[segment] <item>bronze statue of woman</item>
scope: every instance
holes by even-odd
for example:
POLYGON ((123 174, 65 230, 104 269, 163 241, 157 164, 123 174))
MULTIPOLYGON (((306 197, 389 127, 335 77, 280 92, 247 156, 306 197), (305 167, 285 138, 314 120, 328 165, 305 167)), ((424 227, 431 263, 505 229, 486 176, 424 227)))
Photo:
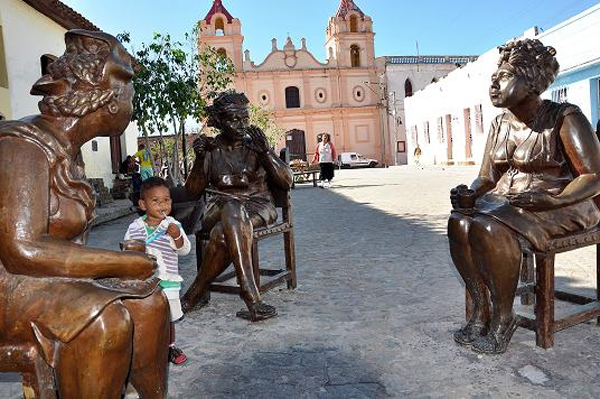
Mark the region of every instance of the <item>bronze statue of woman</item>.
POLYGON ((184 295, 182 303, 184 311, 189 311, 206 293, 211 283, 232 261, 241 290, 241 296, 247 306, 251 320, 256 321, 276 316, 275 308, 262 302, 259 290, 252 271, 252 259, 253 229, 273 223, 278 218, 269 186, 285 190, 291 187, 293 177, 289 167, 271 150, 266 137, 259 128, 249 125, 248 98, 242 93, 225 92, 220 94, 208 109, 209 116, 208 125, 220 129, 220 134, 213 139, 203 135, 194 142, 196 160, 185 186, 190 196, 198 197, 208 188, 211 194, 202 223, 202 229, 210 232, 210 237, 198 275, 192 285, 184 295))
POLYGON ((61 399, 119 399, 128 376, 140 396, 146 399, 166 399, 167 356, 169 337, 169 314, 167 302, 151 277, 154 271, 153 261, 143 253, 114 251, 90 248, 83 245, 94 216, 94 202, 91 186, 85 182, 80 147, 97 136, 117 137, 127 128, 132 112, 132 58, 115 38, 105 33, 73 29, 65 34, 66 52, 49 66, 49 73, 34 83, 31 93, 44 96, 39 105, 41 115, 34 115, 21 120, 0 122, 0 310, 0 344, 36 345, 47 363, 54 368, 58 393, 61 399), (106 286, 110 280, 120 279, 121 284, 106 286))
POLYGON ((472 314, 466 325, 453 334, 455 341, 481 353, 504 353, 517 325, 513 304, 518 281, 523 248, 530 246, 538 250, 544 250, 548 240, 583 231, 597 225, 600 220, 600 212, 592 199, 600 194, 600 144, 590 124, 578 107, 567 103, 558 103, 541 99, 540 95, 555 79, 559 66, 555 58, 555 49, 544 45, 537 39, 524 39, 510 42, 499 48, 500 54, 497 71, 493 74, 489 94, 494 106, 506 109, 492 123, 479 175, 468 189, 462 184, 451 191, 452 213, 448 222, 448 232, 451 256, 474 302, 472 314))

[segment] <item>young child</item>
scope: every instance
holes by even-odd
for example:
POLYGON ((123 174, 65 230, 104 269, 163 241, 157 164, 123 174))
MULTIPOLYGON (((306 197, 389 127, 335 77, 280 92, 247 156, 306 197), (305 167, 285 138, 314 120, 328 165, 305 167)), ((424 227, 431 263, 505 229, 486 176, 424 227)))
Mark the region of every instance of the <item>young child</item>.
POLYGON ((170 191, 165 181, 159 177, 151 177, 141 182, 139 206, 146 214, 138 218, 131 223, 125 235, 125 239, 138 239, 146 242, 146 253, 156 256, 158 265, 158 276, 161 280, 160 284, 168 299, 171 312, 171 343, 169 349, 169 360, 175 364, 184 363, 187 359, 186 355, 175 345, 175 333, 174 322, 183 317, 179 295, 182 278, 178 272, 178 256, 188 254, 190 250, 190 243, 180 223, 168 215, 171 211, 171 204, 170 191))

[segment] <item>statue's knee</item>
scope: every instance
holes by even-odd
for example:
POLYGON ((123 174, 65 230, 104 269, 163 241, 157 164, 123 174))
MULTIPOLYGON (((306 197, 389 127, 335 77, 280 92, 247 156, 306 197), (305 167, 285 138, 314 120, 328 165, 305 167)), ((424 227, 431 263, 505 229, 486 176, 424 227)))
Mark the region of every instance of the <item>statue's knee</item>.
POLYGON ((149 309, 150 308, 152 313, 157 314, 167 314, 169 307, 168 301, 162 290, 158 290, 144 300, 149 309))
POLYGON ((220 224, 215 225, 211 231, 210 234, 210 241, 213 242, 217 243, 221 245, 225 245, 225 241, 223 228, 222 224, 218 223, 220 224))
POLYGON ((89 327, 94 333, 96 342, 105 347, 116 347, 126 343, 131 342, 133 335, 133 323, 129 311, 119 300, 106 306, 102 312, 89 327))
POLYGON ((450 240, 457 241, 463 243, 467 243, 469 240, 468 236, 471 228, 471 218, 467 216, 457 213, 453 213, 448 220, 448 236, 450 240))

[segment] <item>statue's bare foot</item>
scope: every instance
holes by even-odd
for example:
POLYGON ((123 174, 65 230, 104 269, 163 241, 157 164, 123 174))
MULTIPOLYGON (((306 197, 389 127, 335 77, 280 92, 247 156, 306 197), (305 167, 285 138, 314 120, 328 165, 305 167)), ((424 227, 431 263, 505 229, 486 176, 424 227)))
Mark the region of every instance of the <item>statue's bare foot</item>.
POLYGON ((475 340, 471 345, 472 350, 479 353, 492 354, 501 354, 506 352, 509 343, 517 327, 517 317, 513 315, 513 317, 501 333, 491 332, 486 335, 475 340))
POLYGON ((472 322, 474 323, 469 322, 464 326, 456 331, 455 331, 453 335, 454 339, 458 344, 467 346, 472 344, 475 340, 486 335, 488 331, 487 327, 484 323, 472 322))
POLYGON ((249 305, 249 309, 247 310, 244 309, 237 312, 235 316, 242 318, 255 322, 271 318, 277 316, 277 312, 275 307, 264 303, 261 301, 259 301, 249 305))
POLYGON ((196 309, 200 309, 208 305, 210 300, 210 292, 207 291, 200 299, 198 302, 194 303, 186 299, 182 299, 181 302, 182 309, 183 313, 188 313, 196 309))

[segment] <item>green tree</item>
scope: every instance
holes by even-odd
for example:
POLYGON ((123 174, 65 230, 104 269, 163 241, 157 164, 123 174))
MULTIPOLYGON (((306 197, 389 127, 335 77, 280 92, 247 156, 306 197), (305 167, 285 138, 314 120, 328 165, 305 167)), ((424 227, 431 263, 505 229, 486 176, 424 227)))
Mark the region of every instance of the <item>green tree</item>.
MULTIPOLYGON (((151 44, 142 44, 140 50, 133 52, 137 61, 136 74, 134 78, 134 113, 132 119, 136 121, 147 141, 150 133, 158 132, 160 136, 160 149, 168 160, 169 174, 175 184, 182 183, 179 171, 180 155, 179 142, 184 135, 186 121, 191 120, 201 124, 205 116, 205 109, 207 101, 232 84, 233 65, 229 58, 218 53, 214 48, 206 46, 199 53, 196 46, 199 32, 197 28, 185 34, 185 42, 173 41, 169 35, 155 33, 151 44), (171 152, 165 144, 163 134, 170 130, 174 132, 175 138, 171 152)), ((129 34, 124 34, 119 36, 124 42, 129 42, 129 34)))
POLYGON ((251 103, 250 106, 250 123, 259 127, 265 134, 271 146, 275 146, 285 134, 285 129, 276 124, 275 120, 274 111, 251 103))

